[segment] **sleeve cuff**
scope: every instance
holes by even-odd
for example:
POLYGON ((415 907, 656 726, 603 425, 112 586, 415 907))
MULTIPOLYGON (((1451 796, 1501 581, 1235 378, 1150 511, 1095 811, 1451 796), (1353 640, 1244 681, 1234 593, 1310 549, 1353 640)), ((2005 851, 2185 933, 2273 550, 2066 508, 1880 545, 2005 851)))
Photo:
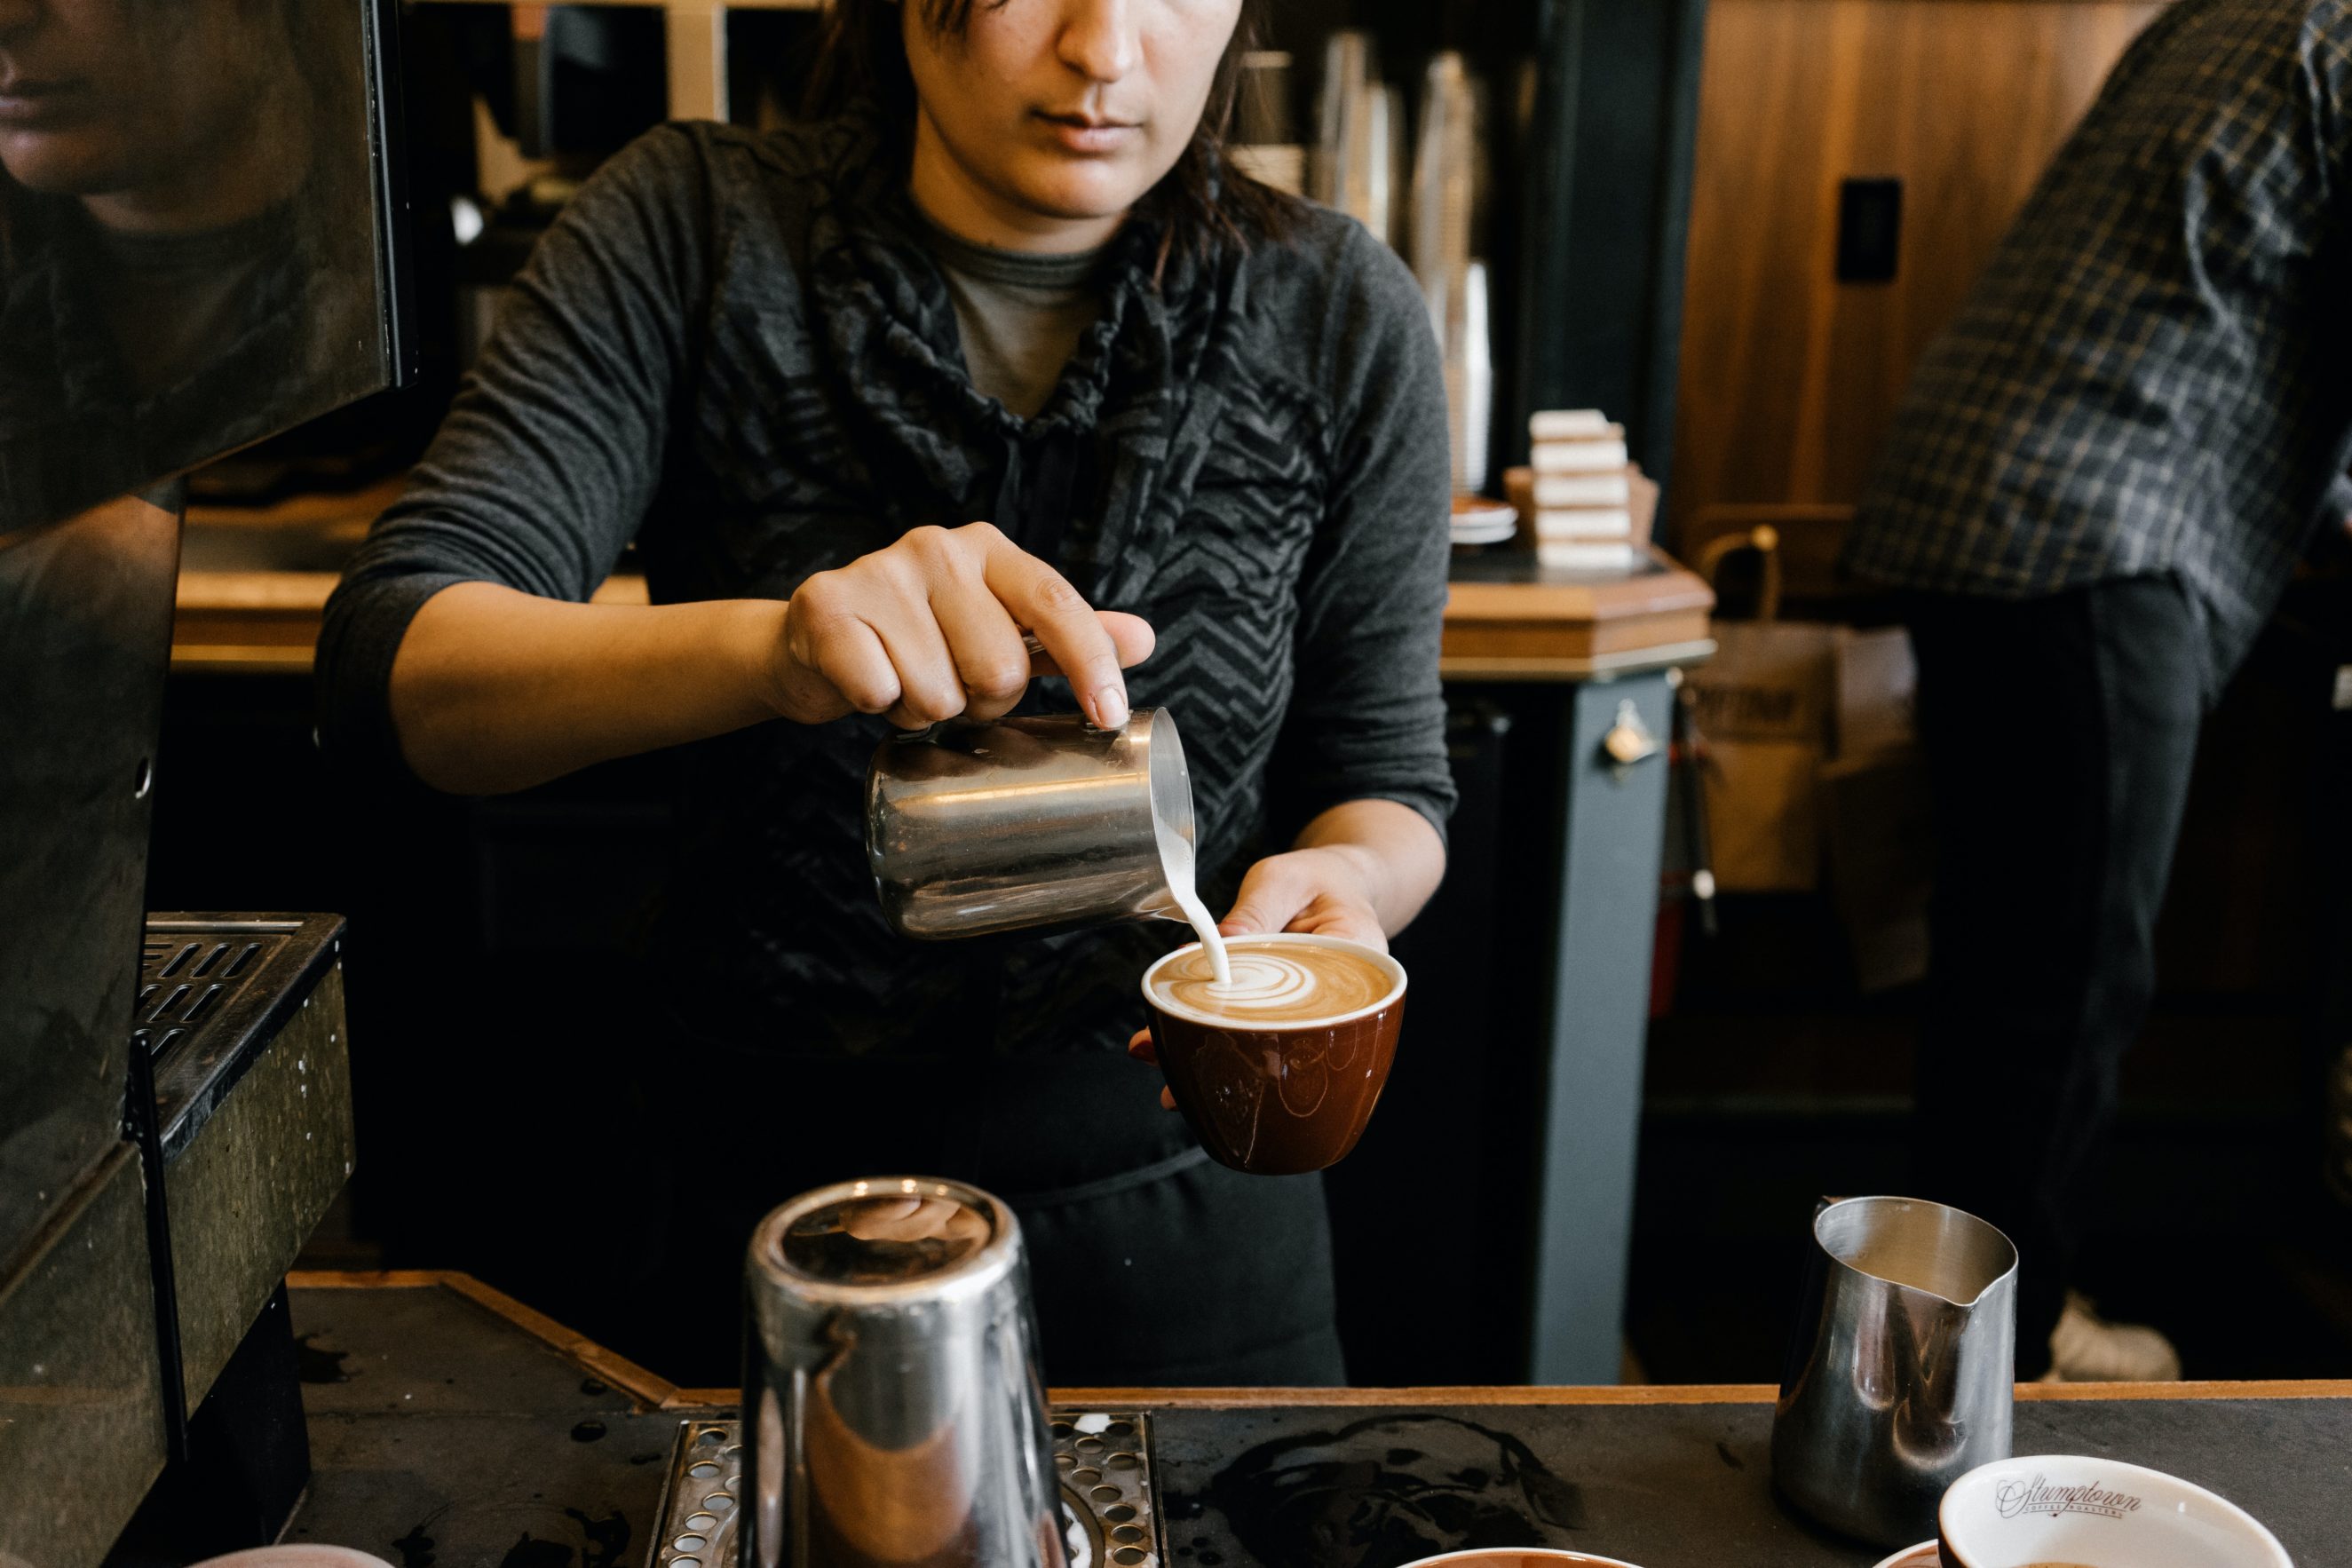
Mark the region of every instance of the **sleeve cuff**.
POLYGON ((347 581, 338 586, 326 605, 315 661, 319 744, 332 763, 422 785, 407 766, 390 710, 389 685, 393 666, 410 623, 425 603, 446 587, 474 579, 463 574, 424 573, 347 581))

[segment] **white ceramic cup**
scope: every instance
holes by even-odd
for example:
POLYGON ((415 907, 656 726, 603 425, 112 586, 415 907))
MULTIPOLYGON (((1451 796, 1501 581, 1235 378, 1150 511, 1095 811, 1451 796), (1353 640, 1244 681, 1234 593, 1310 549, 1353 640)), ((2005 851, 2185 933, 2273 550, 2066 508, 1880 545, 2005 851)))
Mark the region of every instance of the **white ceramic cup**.
POLYGON ((1942 1561, 1937 1542, 1930 1541, 1895 1552, 1882 1560, 1874 1568, 1941 1568, 1942 1561))
POLYGON ((2045 1563, 2091 1568, 2294 1568, 2275 1536, 2245 1511, 2212 1492, 2161 1472, 2112 1460, 2086 1457, 2027 1456, 1990 1463, 1963 1476, 1945 1492, 1937 1518, 1946 1568, 2026 1568, 2045 1563))
POLYGON ((1403 1568, 1638 1568, 1619 1559, 1600 1557, 1561 1549, 1506 1547, 1465 1550, 1424 1558, 1405 1564, 1403 1568))
POLYGON ((194 1564, 193 1568, 391 1568, 380 1558, 353 1549, 320 1543, 281 1543, 236 1552, 194 1564))

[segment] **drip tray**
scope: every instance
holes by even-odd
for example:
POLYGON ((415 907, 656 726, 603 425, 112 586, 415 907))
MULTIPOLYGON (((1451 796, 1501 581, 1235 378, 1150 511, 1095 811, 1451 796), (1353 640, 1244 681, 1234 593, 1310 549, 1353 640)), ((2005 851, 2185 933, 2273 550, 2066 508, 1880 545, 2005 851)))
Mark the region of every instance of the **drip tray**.
MULTIPOLYGON (((1160 1568, 1161 1559, 1150 1472, 1149 1419, 1143 1413, 1056 1410, 1049 1417, 1055 1464, 1061 1482, 1069 1568, 1160 1568)), ((658 1512, 661 1525, 646 1568, 735 1568, 742 1449, 736 1418, 681 1423, 658 1512)))

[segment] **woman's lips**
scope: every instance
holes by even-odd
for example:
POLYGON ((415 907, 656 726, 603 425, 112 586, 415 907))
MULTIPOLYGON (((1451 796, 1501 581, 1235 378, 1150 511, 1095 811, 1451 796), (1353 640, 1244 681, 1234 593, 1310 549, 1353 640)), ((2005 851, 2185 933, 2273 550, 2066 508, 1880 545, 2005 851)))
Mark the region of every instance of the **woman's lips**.
POLYGON ((37 129, 69 122, 81 117, 88 108, 89 91, 83 84, 12 80, 0 84, 0 126, 37 129))
POLYGON ((1140 129, 1136 123, 1087 118, 1083 116, 1041 113, 1039 118, 1048 127, 1057 143, 1069 152, 1091 156, 1118 152, 1140 129))

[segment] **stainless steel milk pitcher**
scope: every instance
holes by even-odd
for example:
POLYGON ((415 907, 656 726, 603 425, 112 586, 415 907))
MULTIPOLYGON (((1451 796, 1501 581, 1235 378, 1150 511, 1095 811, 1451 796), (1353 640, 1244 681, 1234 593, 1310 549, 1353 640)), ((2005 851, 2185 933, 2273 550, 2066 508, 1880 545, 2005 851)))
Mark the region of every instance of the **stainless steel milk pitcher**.
POLYGON ((1190 784, 1174 721, 1165 710, 1140 709, 1117 730, 1096 729, 1076 714, 950 722, 882 742, 870 763, 866 792, 866 836, 869 864, 886 918, 901 935, 926 939, 962 937, 1025 928, 1156 916, 1181 920, 1172 889, 1192 883, 1195 835, 1190 784))
POLYGON ((1771 1455, 1774 1481, 1786 1500, 1826 1525, 1879 1545, 1903 1545, 1934 1533, 1937 1504, 1950 1483, 1969 1469, 2011 1456, 2017 1252, 1999 1229, 1957 1209, 1922 1200, 1873 1195, 1827 1204, 1815 1216, 1805 1297, 1791 1340, 1772 1430, 1771 1455))
POLYGON ((1059 1486, 1051 1456, 1021 1232, 1012 1212, 995 1197, 957 1183, 914 1177, 843 1183, 804 1194, 770 1214, 754 1233, 748 1254, 740 1568, 1064 1568, 1059 1486))

